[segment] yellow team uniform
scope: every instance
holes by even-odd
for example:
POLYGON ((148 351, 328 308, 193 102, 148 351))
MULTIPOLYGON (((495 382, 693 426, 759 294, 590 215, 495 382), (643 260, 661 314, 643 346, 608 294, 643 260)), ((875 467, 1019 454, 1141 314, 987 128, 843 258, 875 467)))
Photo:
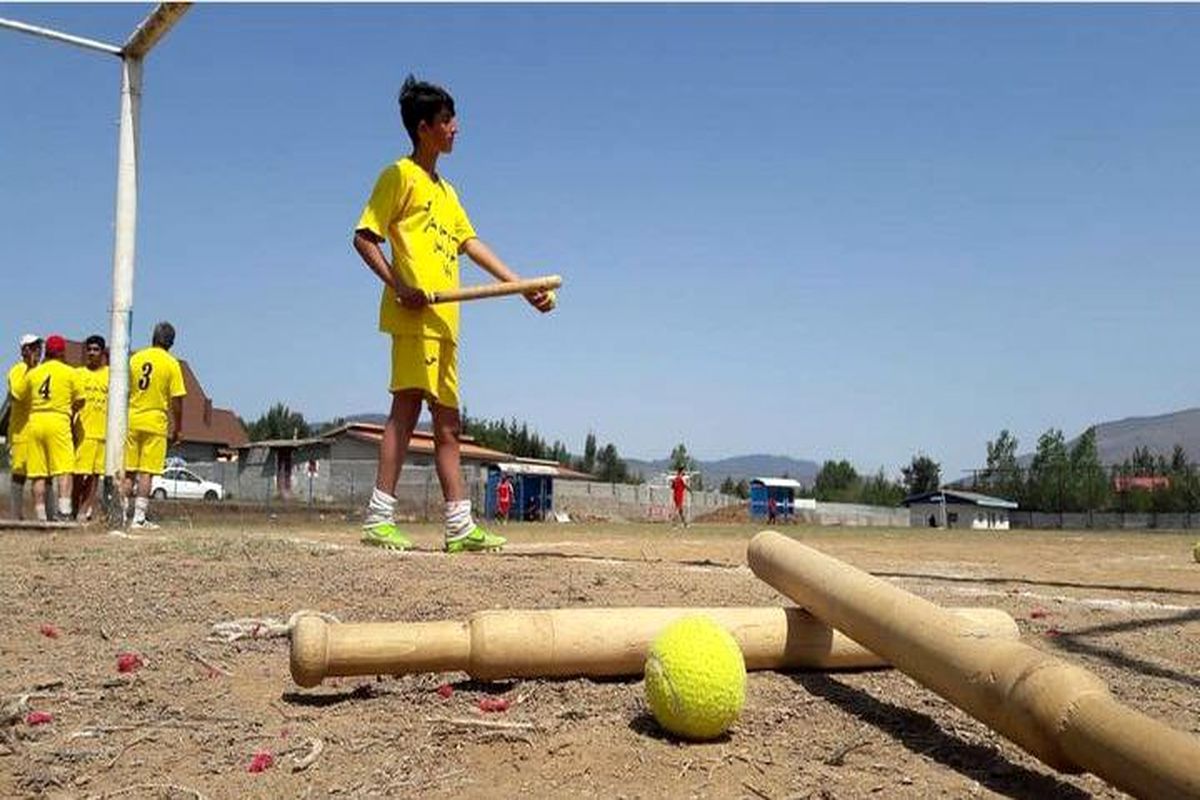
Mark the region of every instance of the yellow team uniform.
POLYGON ((103 475, 105 471, 105 457, 109 371, 108 365, 94 370, 83 367, 77 368, 77 378, 85 403, 76 416, 76 433, 75 473, 81 475, 103 475))
MULTIPOLYGON (((393 273, 406 285, 430 293, 459 287, 459 254, 463 245, 477 235, 451 184, 443 178, 435 180, 410 158, 404 158, 382 170, 355 230, 367 230, 390 242, 393 273)), ((416 310, 402 308, 390 286, 384 288, 380 302, 379 329, 393 336, 391 391, 418 388, 442 406, 459 407, 456 348, 459 322, 458 303, 439 304, 416 310)))
POLYGON ((26 475, 27 461, 26 430, 29 416, 29 398, 21 393, 28 366, 24 361, 20 361, 9 370, 7 377, 8 394, 12 397, 7 435, 10 451, 11 473, 16 476, 26 475))
POLYGON ((152 346, 136 352, 130 359, 129 430, 125 451, 125 471, 162 474, 165 464, 169 423, 168 416, 172 399, 187 395, 179 362, 164 349, 152 346))
POLYGON ((71 427, 72 405, 82 397, 75 370, 58 359, 48 359, 41 364, 28 371, 23 382, 23 397, 29 401, 29 420, 26 428, 27 462, 26 475, 31 478, 42 478, 71 473, 74 468, 74 450, 71 427))

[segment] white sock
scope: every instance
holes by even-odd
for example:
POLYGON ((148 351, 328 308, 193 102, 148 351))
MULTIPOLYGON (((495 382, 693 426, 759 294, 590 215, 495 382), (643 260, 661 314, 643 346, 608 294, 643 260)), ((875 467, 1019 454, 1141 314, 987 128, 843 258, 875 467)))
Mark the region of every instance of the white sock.
POLYGON ((36 519, 39 521, 47 521, 47 516, 45 504, 44 502, 35 504, 35 509, 36 519))
POLYGON ((471 504, 469 500, 447 501, 445 505, 445 536, 447 540, 456 540, 467 536, 475 526, 471 513, 471 504))
POLYGON ((58 514, 62 517, 70 517, 72 509, 71 506, 71 498, 69 497, 58 497, 58 514))
POLYGON ((122 521, 128 519, 129 513, 129 500, 127 496, 122 495, 120 498, 120 506, 122 514, 122 521))
POLYGON ((135 498, 134 508, 133 523, 138 524, 144 523, 149 502, 149 498, 139 496, 135 498))
POLYGON ((368 505, 363 525, 372 525, 384 522, 393 522, 396 503, 395 497, 375 488, 372 493, 368 505))

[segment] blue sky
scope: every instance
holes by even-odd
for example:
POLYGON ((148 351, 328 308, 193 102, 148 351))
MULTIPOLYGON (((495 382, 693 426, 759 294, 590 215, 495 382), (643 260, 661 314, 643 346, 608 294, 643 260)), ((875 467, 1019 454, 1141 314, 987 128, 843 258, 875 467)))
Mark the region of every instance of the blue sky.
MULTIPOLYGON (((387 339, 376 331, 378 284, 349 248, 350 232, 379 168, 408 150, 394 100, 406 72, 445 84, 457 98, 461 129, 455 153, 442 162, 480 233, 521 274, 563 273, 559 310, 545 318, 512 298, 465 307, 460 363, 464 403, 473 416, 517 416, 578 452, 589 429, 630 457, 664 458, 680 440, 701 459, 756 452, 849 459, 863 470, 896 472, 919 449, 940 461, 948 478, 984 461, 985 442, 1007 426, 1028 450, 1048 426, 1076 434, 1089 423, 1198 405, 1200 376, 1191 354, 1200 297, 1200 6, 595 5, 202 5, 192 9, 147 61, 133 341, 141 346, 160 317, 177 323, 178 346, 217 403, 252 419, 279 399, 313 419, 386 408, 387 339)), ((113 58, 0 30, 0 271, 4 298, 0 343, 25 331, 108 334, 119 66, 113 58)), ((0 15, 120 44, 151 5, 0 5, 0 15)), ((464 260, 465 284, 486 276, 464 260)))

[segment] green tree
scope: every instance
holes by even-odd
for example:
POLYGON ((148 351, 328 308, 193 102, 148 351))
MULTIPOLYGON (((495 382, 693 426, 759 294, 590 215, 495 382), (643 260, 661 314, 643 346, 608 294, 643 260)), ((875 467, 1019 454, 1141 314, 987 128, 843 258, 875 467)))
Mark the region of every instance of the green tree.
POLYGON ((685 472, 692 472, 695 468, 695 462, 688 453, 686 445, 680 442, 672 451, 669 458, 670 464, 670 470, 674 472, 682 468, 685 472))
POLYGON ((251 441, 304 438, 310 436, 310 427, 301 413, 292 410, 282 402, 277 402, 269 408, 267 412, 247 426, 247 433, 251 441))
POLYGON ((1068 458, 1070 476, 1069 483, 1068 508, 1077 511, 1095 510, 1105 506, 1109 496, 1109 482, 1105 471, 1100 462, 1096 442, 1096 432, 1094 427, 1089 427, 1079 438, 1071 448, 1068 458))
POLYGON ((1021 470, 1017 461, 1018 440, 1006 429, 1002 429, 995 441, 987 441, 987 453, 986 470, 983 475, 986 490, 1002 497, 1020 502, 1022 490, 1021 470))
POLYGON ((320 435, 344 426, 346 422, 345 418, 341 417, 337 417, 327 422, 321 423, 311 430, 314 435, 320 435))
POLYGON ((719 489, 720 493, 727 495, 734 495, 736 492, 736 485, 731 476, 726 476, 722 482, 719 489))
POLYGON ((941 484, 940 464, 923 453, 918 453, 912 457, 909 465, 902 468, 903 484, 907 494, 918 494, 937 490, 941 484))
POLYGON ((896 482, 889 479, 881 466, 876 474, 867 478, 862 484, 859 499, 863 504, 885 506, 898 506, 905 496, 905 490, 903 486, 896 482))
POLYGON ((1051 428, 1039 437, 1037 449, 1030 464, 1027 501, 1033 508, 1044 511, 1058 511, 1065 510, 1069 467, 1069 458, 1062 430, 1051 428))
POLYGON ((617 483, 627 481, 629 477, 628 467, 620 457, 614 444, 608 443, 598 452, 596 477, 602 481, 617 483))
POLYGON ((581 462, 581 471, 591 473, 595 468, 597 453, 597 446, 595 434, 589 431, 586 437, 582 461, 581 462))
POLYGON ((827 460, 823 464, 814 481, 814 493, 817 500, 832 501, 850 501, 856 493, 859 477, 853 466, 846 460, 837 461, 827 460))
POLYGON ((737 482, 735 489, 735 494, 742 499, 748 499, 750 494, 749 483, 744 477, 737 482))

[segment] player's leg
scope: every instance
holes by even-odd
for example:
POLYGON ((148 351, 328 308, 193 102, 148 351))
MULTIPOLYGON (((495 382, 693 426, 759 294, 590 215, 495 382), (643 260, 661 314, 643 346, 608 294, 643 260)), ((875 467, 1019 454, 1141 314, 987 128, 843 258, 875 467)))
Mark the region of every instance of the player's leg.
POLYGON ((424 393, 417 389, 403 389, 393 392, 389 415, 380 442, 377 479, 364 516, 362 539, 365 543, 390 549, 403 550, 412 547, 411 539, 397 529, 395 522, 396 499, 394 492, 407 452, 411 436, 419 416, 424 393))
POLYGON ((56 485, 57 497, 55 518, 62 521, 71 520, 73 495, 73 474, 75 467, 75 450, 69 420, 57 417, 49 428, 47 436, 48 442, 49 472, 56 485))
POLYGON ((140 470, 141 448, 141 441, 140 432, 129 429, 127 433, 124 452, 124 471, 121 486, 121 495, 120 499, 122 516, 122 528, 128 523, 131 508, 135 500, 134 496, 137 476, 140 470))
POLYGON ((485 530, 474 522, 471 506, 462 477, 460 447, 458 438, 461 426, 461 418, 458 408, 434 402, 431 407, 435 448, 435 464, 445 500, 445 547, 448 552, 491 550, 502 547, 506 540, 485 530))
POLYGON ((138 470, 136 476, 136 496, 134 502, 134 511, 131 528, 140 529, 157 529, 158 525, 146 519, 148 510, 153 476, 162 474, 165 464, 167 448, 167 439, 166 435, 142 431, 137 431, 138 447, 138 470))
POLYGON ((26 434, 27 454, 26 475, 32 482, 35 514, 35 518, 40 521, 48 521, 46 503, 48 490, 49 466, 48 439, 40 418, 43 415, 33 415, 27 425, 26 434))
POLYGON ((10 517, 19 520, 24 518, 24 490, 26 481, 27 463, 27 445, 24 437, 18 441, 10 442, 10 467, 11 471, 10 484, 10 517))

